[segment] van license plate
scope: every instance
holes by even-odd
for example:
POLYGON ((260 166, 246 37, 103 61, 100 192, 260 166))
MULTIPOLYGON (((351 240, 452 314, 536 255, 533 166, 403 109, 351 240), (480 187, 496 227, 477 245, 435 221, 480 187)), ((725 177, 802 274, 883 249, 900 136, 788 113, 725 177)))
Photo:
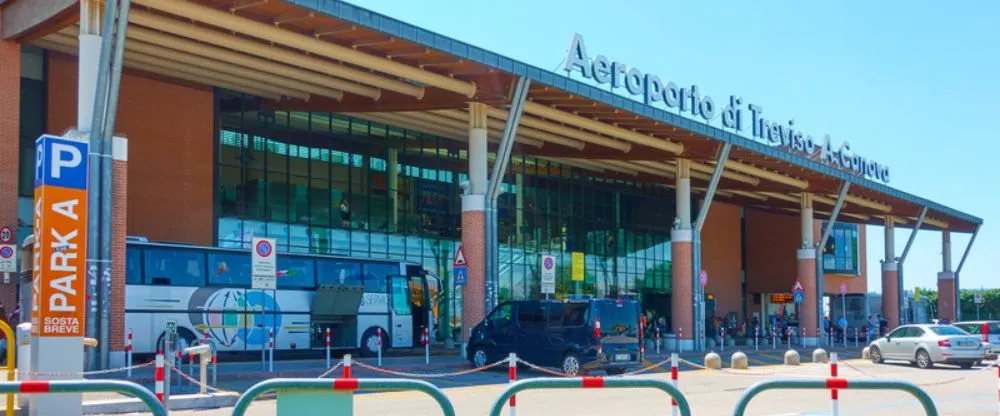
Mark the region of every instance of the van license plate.
POLYGON ((626 361, 630 360, 630 355, 628 354, 616 354, 614 358, 615 358, 615 361, 626 361))

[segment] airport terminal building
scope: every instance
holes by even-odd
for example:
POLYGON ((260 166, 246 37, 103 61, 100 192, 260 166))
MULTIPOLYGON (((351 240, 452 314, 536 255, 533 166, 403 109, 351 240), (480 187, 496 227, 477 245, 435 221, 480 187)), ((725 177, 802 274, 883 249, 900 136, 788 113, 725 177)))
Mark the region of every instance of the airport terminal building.
MULTIPOLYGON (((882 268, 883 313, 893 326, 900 322, 901 275, 892 231, 895 227, 943 231, 944 257, 939 277, 940 316, 955 319, 958 268, 952 266, 949 233, 977 233, 982 219, 889 187, 890 168, 827 137, 766 119, 755 104, 738 96, 714 100, 691 85, 681 86, 586 50, 583 37, 566 34, 572 45, 563 68, 555 74, 339 1, 132 0, 118 103, 112 192, 112 249, 111 340, 124 338, 124 285, 142 282, 144 260, 126 256, 125 235, 199 246, 247 248, 254 237, 276 238, 278 252, 412 261, 441 278, 445 296, 438 324, 469 327, 483 318, 491 302, 579 295, 639 298, 645 311, 668 318, 670 330, 693 345, 704 322, 716 316, 738 322, 792 313, 810 335, 834 298, 866 293, 868 267, 882 268), (865 262, 867 225, 887 227, 886 256, 879 266, 865 262), (467 282, 456 288, 454 262, 459 245, 467 263, 467 282), (555 282, 551 295, 542 283, 544 257, 554 258, 555 282), (796 305, 792 293, 796 280, 803 285, 804 300, 796 305), (701 270, 708 278, 699 290, 701 270)), ((32 233, 35 138, 80 127, 81 52, 92 25, 80 25, 81 1, 52 1, 47 7, 28 7, 29 0, 0 0, 0 178, 0 224, 15 227, 18 242, 32 233)), ((178 268, 163 285, 211 285, 202 273, 178 268)), ((5 283, 0 298, 10 311, 18 289, 5 283)))

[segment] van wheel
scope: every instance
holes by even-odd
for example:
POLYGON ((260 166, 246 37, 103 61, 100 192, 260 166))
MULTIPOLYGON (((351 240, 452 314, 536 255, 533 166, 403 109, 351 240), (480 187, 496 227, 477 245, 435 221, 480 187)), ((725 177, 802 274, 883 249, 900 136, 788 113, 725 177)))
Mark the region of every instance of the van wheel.
POLYGON ((484 348, 480 347, 474 350, 470 360, 475 368, 482 368, 488 364, 488 356, 484 348))
MULTIPOLYGON (((359 350, 361 356, 366 357, 372 357, 378 355, 378 346, 379 338, 377 328, 369 328, 364 334, 361 340, 361 344, 359 350)), ((385 332, 383 329, 381 339, 383 354, 385 351, 388 340, 385 332)))
POLYGON ((916 354, 916 362, 918 367, 922 369, 927 369, 933 367, 933 363, 928 353, 924 350, 919 350, 916 354))
POLYGON ((563 373, 570 375, 575 376, 579 374, 581 369, 579 358, 576 354, 571 352, 565 355, 562 361, 562 365, 561 369, 563 373))

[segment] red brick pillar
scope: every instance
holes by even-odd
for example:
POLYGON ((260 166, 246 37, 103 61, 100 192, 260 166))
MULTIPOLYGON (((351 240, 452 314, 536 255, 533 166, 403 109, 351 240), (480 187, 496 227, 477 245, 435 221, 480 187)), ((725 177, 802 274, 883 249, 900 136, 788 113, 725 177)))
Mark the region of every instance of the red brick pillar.
MULTIPOLYGON (((9 226, 14 233, 14 241, 17 242, 25 236, 17 236, 18 202, 18 177, 20 128, 19 124, 20 110, 20 92, 21 54, 20 43, 0 39, 0 226, 9 226)), ((16 309, 17 276, 11 273, 11 283, 0 285, 0 299, 8 313, 16 309)))
POLYGON ((127 177, 128 143, 126 138, 114 137, 112 155, 111 243, 111 256, 112 268, 110 302, 110 350, 113 357, 111 361, 116 364, 120 356, 124 362, 124 344, 126 339, 125 316, 126 251, 127 195, 127 177))
POLYGON ((467 283, 462 289, 462 339, 463 345, 468 342, 473 327, 481 322, 486 317, 485 304, 486 300, 485 285, 485 260, 486 256, 485 235, 485 199, 483 195, 467 195, 462 198, 462 249, 467 265, 467 283))
POLYGON ((687 351, 691 351, 693 347, 694 332, 692 315, 693 311, 693 288, 692 253, 692 229, 674 229, 671 234, 671 276, 672 330, 682 348, 687 351))
POLYGON ((955 282, 955 277, 953 272, 939 272, 937 284, 938 286, 938 319, 946 319, 953 323, 956 318, 955 291, 956 291, 955 282))
POLYGON ((899 276, 898 273, 898 264, 894 261, 886 261, 882 263, 882 316, 886 320, 888 330, 898 327, 900 323, 899 310, 898 283, 899 276))
POLYGON ((796 251, 797 259, 797 277, 804 289, 804 301, 799 308, 799 320, 801 327, 806 333, 805 341, 807 345, 817 345, 817 311, 818 305, 817 300, 816 250, 812 248, 801 248, 796 251))

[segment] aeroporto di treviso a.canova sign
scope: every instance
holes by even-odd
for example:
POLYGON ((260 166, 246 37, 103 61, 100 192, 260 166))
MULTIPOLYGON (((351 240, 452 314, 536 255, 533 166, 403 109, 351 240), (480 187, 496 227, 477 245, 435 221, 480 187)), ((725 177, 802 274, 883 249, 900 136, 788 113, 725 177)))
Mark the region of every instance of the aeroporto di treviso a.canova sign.
POLYGON ((698 86, 680 87, 674 82, 665 82, 655 75, 644 73, 636 68, 609 59, 602 54, 589 58, 582 35, 574 34, 565 62, 564 70, 570 75, 577 70, 584 78, 593 80, 599 84, 610 84, 612 89, 622 87, 632 96, 641 96, 646 105, 660 105, 684 115, 689 115, 710 122, 720 110, 722 127, 742 133, 746 126, 744 122, 745 115, 749 114, 751 137, 811 157, 819 151, 821 161, 832 166, 849 169, 860 175, 887 183, 891 177, 889 167, 857 154, 852 153, 849 142, 845 141, 835 148, 829 135, 824 135, 821 143, 808 134, 796 129, 793 121, 782 123, 765 118, 761 106, 750 103, 744 104, 742 97, 735 95, 730 96, 728 103, 719 109, 710 96, 700 94, 698 86))

